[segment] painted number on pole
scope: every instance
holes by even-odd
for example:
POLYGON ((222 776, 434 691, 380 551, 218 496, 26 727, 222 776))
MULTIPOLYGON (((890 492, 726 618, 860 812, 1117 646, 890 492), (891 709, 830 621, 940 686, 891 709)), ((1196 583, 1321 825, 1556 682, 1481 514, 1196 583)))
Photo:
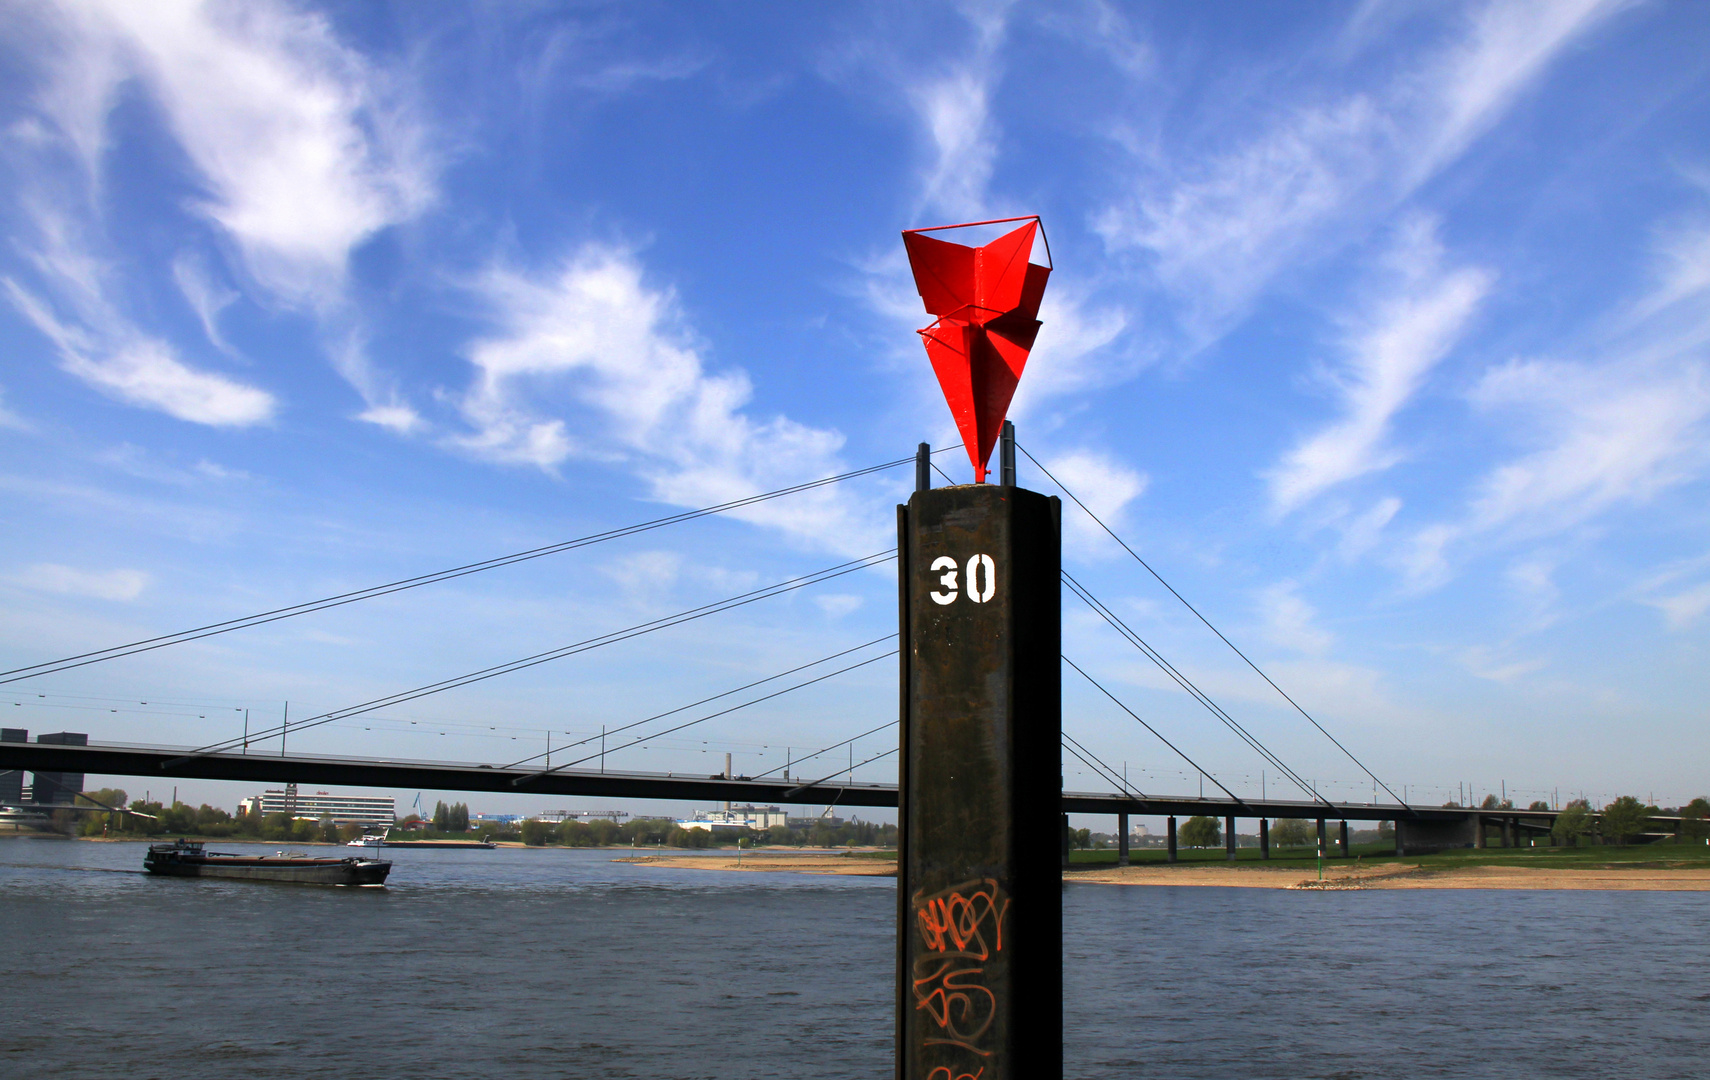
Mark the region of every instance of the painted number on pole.
MULTIPOLYGON (((974 603, 986 603, 994 597, 996 585, 995 563, 988 554, 976 554, 969 557, 965 566, 967 599, 974 603)), ((960 569, 956 560, 948 556, 940 556, 931 563, 931 572, 939 575, 937 580, 938 588, 929 593, 930 598, 939 605, 949 605, 959 598, 963 588, 958 579, 960 569)))

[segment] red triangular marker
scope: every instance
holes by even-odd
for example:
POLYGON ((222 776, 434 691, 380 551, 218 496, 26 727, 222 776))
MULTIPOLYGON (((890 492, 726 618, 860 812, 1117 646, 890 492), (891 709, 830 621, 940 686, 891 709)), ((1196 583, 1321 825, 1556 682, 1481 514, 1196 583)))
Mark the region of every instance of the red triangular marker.
POLYGON ((922 233, 970 226, 959 225, 904 231, 903 238, 918 290, 928 313, 939 317, 934 323, 919 332, 973 464, 976 483, 984 483, 989 459, 1041 323, 1036 318, 1051 268, 1030 263, 1035 236, 1043 233, 1037 216, 971 224, 976 226, 1026 220, 1026 224, 976 249, 928 237, 922 233))

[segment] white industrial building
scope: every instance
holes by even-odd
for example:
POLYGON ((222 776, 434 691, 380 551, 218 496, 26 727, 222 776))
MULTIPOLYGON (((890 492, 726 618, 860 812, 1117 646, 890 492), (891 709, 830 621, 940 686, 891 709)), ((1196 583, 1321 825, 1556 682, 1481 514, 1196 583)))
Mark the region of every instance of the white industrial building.
POLYGON ((329 817, 335 822, 388 827, 395 822, 395 801, 389 797, 371 797, 333 794, 328 792, 300 793, 295 785, 288 785, 282 790, 268 790, 259 795, 244 799, 240 804, 240 813, 264 816, 288 812, 293 818, 313 820, 329 817))
POLYGON ((732 806, 728 805, 724 810, 698 811, 691 819, 678 820, 676 824, 681 828, 706 830, 714 833, 747 829, 763 831, 775 826, 787 825, 789 821, 786 812, 779 807, 732 806))

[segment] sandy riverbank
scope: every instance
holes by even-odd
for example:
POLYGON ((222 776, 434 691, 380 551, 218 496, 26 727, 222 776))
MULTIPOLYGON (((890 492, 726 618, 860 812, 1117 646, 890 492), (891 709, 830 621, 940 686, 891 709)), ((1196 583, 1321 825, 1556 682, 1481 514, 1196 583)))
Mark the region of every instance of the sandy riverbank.
MULTIPOLYGON (((1070 871, 1065 880, 1100 884, 1198 886, 1286 889, 1445 889, 1710 891, 1710 868, 1635 866, 1575 868, 1485 866, 1437 867, 1391 863, 1360 867, 1327 869, 1322 885, 1313 872, 1294 867, 1194 865, 1113 867, 1070 871)), ((736 855, 654 855, 616 860, 685 869, 755 872, 782 872, 895 877, 895 864, 889 860, 822 853, 761 852, 736 855)))
POLYGON ((802 853, 769 851, 745 852, 739 859, 737 855, 655 855, 620 858, 614 861, 674 868, 752 872, 780 872, 889 877, 896 877, 896 865, 894 860, 818 852, 802 853))
POLYGON ((1439 867, 1397 863, 1382 863, 1370 866, 1327 868, 1321 884, 1314 871, 1303 873, 1299 867, 1209 866, 1138 866, 1071 872, 1071 880, 1126 885, 1185 885, 1293 889, 1459 889, 1554 890, 1710 891, 1710 868, 1698 866, 1675 868, 1647 866, 1623 866, 1576 868, 1495 866, 1491 865, 1439 867))

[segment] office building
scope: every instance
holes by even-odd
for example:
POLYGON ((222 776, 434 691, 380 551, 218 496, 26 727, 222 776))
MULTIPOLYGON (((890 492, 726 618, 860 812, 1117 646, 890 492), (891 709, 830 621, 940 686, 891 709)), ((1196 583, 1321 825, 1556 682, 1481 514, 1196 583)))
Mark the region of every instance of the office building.
POLYGON ((299 792, 294 783, 281 790, 269 790, 240 802, 240 813, 264 816, 287 812, 294 818, 318 821, 323 817, 331 817, 334 822, 389 827, 395 821, 395 804, 393 798, 343 795, 320 791, 309 794, 299 792))
MULTIPOLYGON (((37 804, 48 805, 67 805, 75 802, 75 796, 82 791, 85 777, 84 773, 34 771, 33 776, 32 801, 37 804)), ((59 732, 40 734, 35 741, 40 744, 87 746, 88 736, 84 733, 59 732)))
MULTIPOLYGON (((22 802, 23 770, 0 770, 0 806, 19 806, 22 802)), ((0 728, 0 742, 28 742, 28 732, 24 729, 0 728)))

